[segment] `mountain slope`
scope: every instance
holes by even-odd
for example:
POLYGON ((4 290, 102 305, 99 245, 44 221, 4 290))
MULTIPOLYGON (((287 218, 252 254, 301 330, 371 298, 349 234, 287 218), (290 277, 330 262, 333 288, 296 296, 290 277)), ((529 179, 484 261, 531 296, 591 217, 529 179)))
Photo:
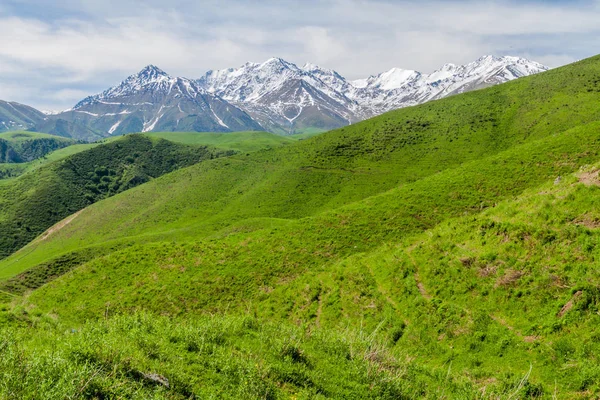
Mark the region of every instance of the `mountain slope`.
POLYGON ((417 71, 403 70, 395 68, 384 73, 363 80, 353 81, 352 85, 358 89, 351 92, 350 97, 366 108, 371 115, 376 115, 390 110, 414 105, 460 93, 483 88, 546 71, 549 69, 538 63, 521 58, 507 56, 503 57, 485 56, 473 62, 460 66, 448 64, 430 74, 423 74, 417 71))
POLYGON ((97 95, 88 97, 80 102, 72 109, 49 117, 49 126, 39 128, 57 134, 57 126, 62 123, 87 128, 89 132, 73 132, 71 136, 84 135, 88 139, 118 135, 134 132, 165 131, 202 131, 225 132, 251 130, 260 130, 260 126, 241 110, 221 99, 203 91, 193 81, 183 78, 173 78, 155 66, 148 66, 141 71, 129 77, 120 84, 97 95))
POLYGON ((8 102, 0 100, 0 132, 20 130, 28 130, 42 123, 46 117, 46 115, 39 111, 31 107, 13 102, 8 102))
POLYGON ((232 69, 208 72, 197 82, 201 87, 243 108, 265 128, 272 131, 285 134, 300 133, 308 128, 326 130, 339 127, 359 120, 352 111, 353 103, 341 91, 337 91, 330 87, 331 81, 323 80, 319 74, 326 75, 325 71, 310 71, 302 69, 280 58, 272 58, 261 64, 248 63, 237 69, 232 69))

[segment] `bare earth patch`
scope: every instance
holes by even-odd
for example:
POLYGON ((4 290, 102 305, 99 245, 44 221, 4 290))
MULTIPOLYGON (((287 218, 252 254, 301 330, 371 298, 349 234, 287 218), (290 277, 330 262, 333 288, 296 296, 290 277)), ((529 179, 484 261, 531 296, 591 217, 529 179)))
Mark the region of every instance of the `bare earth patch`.
POLYGON ((494 265, 486 265, 486 266, 480 269, 478 273, 479 276, 483 278, 486 277, 496 274, 497 270, 497 267, 494 265))
POLYGON ((583 215, 575 220, 574 223, 577 225, 585 226, 589 229, 596 229, 600 228, 600 221, 598 218, 588 215, 583 215))
POLYGON ((581 297, 582 293, 582 291, 577 291, 573 296, 562 308, 557 315, 559 318, 563 316, 569 311, 572 309, 576 301, 581 297))
POLYGON ((410 247, 405 250, 405 253, 408 257, 415 268, 414 278, 416 282, 417 287, 420 293, 425 299, 430 300, 432 297, 427 291, 420 279, 418 271, 419 267, 416 261, 413 257, 411 253, 417 246, 420 243, 415 243, 410 247))
POLYGON ((431 295, 429 295, 426 289, 422 283, 423 282, 420 282, 418 274, 415 274, 415 278, 417 285, 417 287, 420 293, 425 299, 430 300, 431 300, 431 295))
POLYGON ((599 170, 595 170, 587 172, 583 172, 579 174, 579 182, 582 183, 587 186, 600 186, 599 170))
POLYGON ((524 275, 524 272, 515 270, 508 270, 503 276, 499 278, 496 284, 497 287, 502 286, 508 286, 514 283, 520 278, 524 275))

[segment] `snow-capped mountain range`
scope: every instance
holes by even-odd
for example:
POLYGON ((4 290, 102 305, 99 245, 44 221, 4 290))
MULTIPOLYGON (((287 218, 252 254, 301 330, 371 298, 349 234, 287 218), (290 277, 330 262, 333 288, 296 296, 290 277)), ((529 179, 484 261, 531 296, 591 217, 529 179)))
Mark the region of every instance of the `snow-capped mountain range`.
POLYGON ((486 87, 548 70, 548 68, 538 63, 517 57, 503 57, 485 56, 469 64, 460 66, 448 64, 430 74, 423 74, 417 71, 394 68, 386 72, 364 79, 349 81, 335 71, 308 64, 301 67, 278 58, 273 58, 261 64, 249 63, 237 68, 207 72, 197 83, 208 92, 215 94, 245 110, 264 127, 272 131, 290 133, 312 128, 329 129, 365 119, 395 109, 415 105, 454 94, 486 87))
MULTIPOLYGON (((37 121, 30 122, 36 130, 88 140, 133 132, 162 131, 209 131, 222 132, 248 130, 265 130, 281 134, 290 134, 318 130, 327 130, 347 125, 395 109, 419 104, 451 95, 490 86, 548 70, 544 65, 521 58, 485 56, 473 62, 460 66, 448 64, 430 74, 395 68, 380 74, 357 80, 348 80, 335 71, 310 64, 301 67, 279 58, 273 58, 261 63, 247 63, 238 68, 209 71, 199 79, 172 77, 157 67, 150 65, 117 85, 99 94, 85 98, 69 110, 54 114, 36 114, 37 121)), ((11 124, 9 120, 0 129, 11 124)))

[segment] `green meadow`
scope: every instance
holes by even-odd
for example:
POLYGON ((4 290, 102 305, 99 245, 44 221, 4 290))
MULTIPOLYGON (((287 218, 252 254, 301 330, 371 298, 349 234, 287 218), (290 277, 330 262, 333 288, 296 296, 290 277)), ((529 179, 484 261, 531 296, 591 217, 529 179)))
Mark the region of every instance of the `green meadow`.
POLYGON ((295 142, 292 138, 281 136, 266 132, 249 131, 249 132, 216 133, 210 132, 151 132, 146 135, 189 145, 201 145, 213 147, 224 150, 232 150, 238 152, 252 152, 264 149, 273 148, 295 142))

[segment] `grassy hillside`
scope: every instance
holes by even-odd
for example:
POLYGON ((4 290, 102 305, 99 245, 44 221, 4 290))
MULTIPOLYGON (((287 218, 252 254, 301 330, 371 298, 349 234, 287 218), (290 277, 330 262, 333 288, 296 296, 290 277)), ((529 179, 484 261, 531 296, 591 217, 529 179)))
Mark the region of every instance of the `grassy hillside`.
POLYGON ((294 143, 291 139, 266 132, 261 132, 252 131, 248 132, 215 133, 185 132, 154 132, 145 134, 152 137, 157 137, 176 142, 192 145, 202 145, 209 146, 225 150, 233 150, 239 152, 252 152, 264 149, 277 147, 283 145, 294 143))
MULTIPOLYGON (((525 189, 575 169, 580 165, 594 161, 599 155, 598 141, 595 137, 599 125, 593 124, 582 128, 574 129, 548 139, 536 141, 479 161, 470 163, 400 187, 374 197, 304 219, 253 218, 249 220, 236 220, 232 211, 227 212, 228 225, 224 222, 216 207, 224 207, 224 201, 209 210, 202 201, 207 192, 193 191, 190 185, 202 164, 169 175, 87 209, 44 241, 35 241, 4 262, 0 276, 9 276, 18 272, 26 266, 49 260, 54 256, 91 247, 103 252, 132 243, 194 241, 193 249, 203 239, 201 246, 209 246, 211 257, 206 262, 211 265, 223 257, 223 267, 215 271, 215 289, 226 297, 240 290, 252 291, 239 299, 244 300, 256 293, 241 274, 241 267, 251 275, 269 274, 269 265, 276 269, 271 279, 277 279, 276 270, 282 268, 281 261, 285 255, 290 273, 297 273, 298 266, 315 266, 352 254, 371 250, 385 241, 392 240, 429 228, 449 217, 480 211, 507 196, 518 194, 525 189), (227 289, 219 289, 219 277, 229 268, 232 279, 227 289), (239 249, 238 241, 254 240, 257 248, 248 243, 239 260, 234 256, 239 249), (156 193, 169 192, 166 204, 156 193), (290 249, 303 248, 301 253, 287 254, 290 249), (324 242, 328 244, 328 251, 318 251, 324 242), (111 229, 117 223, 120 230, 111 229), (148 202, 149 197, 159 201, 148 202), (266 254, 257 259, 256 254, 266 254)), ((151 256, 147 264, 135 255, 162 251, 163 246, 145 245, 150 247, 129 249, 115 258, 113 279, 104 283, 114 285, 106 288, 107 297, 113 296, 115 288, 122 286, 123 298, 120 304, 125 305, 128 298, 139 298, 140 293, 126 294, 138 287, 131 282, 125 283, 116 278, 121 271, 125 279, 133 279, 128 269, 120 269, 123 263, 133 263, 138 268, 155 266, 156 259, 151 256)), ((205 294, 195 294, 200 309, 210 303, 217 304, 220 297, 209 291, 204 280, 205 294)), ((104 299, 97 287, 93 292, 99 309, 93 310, 88 306, 82 311, 95 313, 103 309, 104 299)), ((81 269, 82 273, 74 287, 77 292, 86 276, 95 281, 96 277, 81 269)), ((148 300, 164 307, 165 303, 161 293, 152 293, 148 300)), ((171 296, 181 289, 183 297, 193 288, 179 286, 165 294, 171 296)), ((175 308, 175 313, 192 311, 187 309, 175 308)), ((108 261, 103 259, 98 263, 107 268, 108 261)), ((206 274, 208 270, 201 268, 198 273, 206 274)), ((226 164, 230 159, 215 160, 226 164)), ((192 258, 196 250, 188 250, 192 258)))
MULTIPOLYGON (((4 371, 31 371, 32 364, 63 380, 62 396, 188 398, 193 394, 240 398, 461 398, 593 397, 600 393, 595 330, 599 300, 595 277, 598 179, 595 164, 600 162, 600 94, 595 85, 600 69, 599 57, 540 75, 403 110, 285 146, 203 162, 166 175, 92 205, 52 229, 0 263, 0 292, 7 302, 3 316, 9 326, 1 335, 20 338, 6 343, 4 371), (52 346, 54 359, 45 358, 52 346)), ((6 386, 27 394, 41 378, 34 372, 26 372, 6 386)))
POLYGON ((0 163, 0 185, 2 185, 4 180, 17 177, 27 172, 35 170, 40 167, 53 162, 95 147, 101 144, 101 142, 95 142, 97 143, 75 144, 51 152, 38 159, 29 162, 19 163, 0 163))
MULTIPOLYGON (((293 143, 292 139, 301 139, 306 136, 300 135, 287 138, 264 132, 234 132, 225 134, 188 132, 156 132, 143 134, 150 137, 161 138, 178 143, 197 146, 208 146, 222 150, 231 150, 246 153, 293 143)), ((53 151, 34 161, 19 163, 0 163, 0 180, 16 177, 45 165, 69 156, 92 148, 104 143, 120 139, 116 137, 91 143, 75 144, 53 151)), ((27 132, 28 135, 44 138, 57 138, 57 136, 27 132)), ((12 137, 12 133, 8 134, 12 137)))
MULTIPOLYGON (((0 350, 0 380, 0 396, 25 399, 87 398, 178 399, 201 398, 244 399, 311 398, 376 398, 380 399, 419 398, 436 399, 443 395, 473 397, 478 393, 467 379, 423 366, 408 358, 403 350, 376 339, 372 332, 347 330, 342 332, 327 330, 315 332, 302 327, 261 322, 251 316, 241 317, 201 317, 194 320, 177 320, 145 314, 110 318, 107 322, 92 323, 76 330, 47 319, 32 318, 27 321, 36 324, 37 337, 32 335, 31 329, 5 328, 0 334, 8 340, 0 350)), ((504 392, 514 391, 517 387, 507 386, 504 392)))
MULTIPOLYGON (((0 173, 5 172, 8 177, 31 173, 16 180, 0 182, 0 217, 4 216, 5 224, 0 223, 0 229, 6 236, 0 240, 0 257, 5 256, 22 246, 46 229, 74 211, 79 210, 100 199, 114 195, 167 172, 209 158, 232 155, 234 151, 247 153, 262 149, 278 147, 293 142, 272 134, 259 132, 239 132, 241 133, 215 134, 181 133, 130 135, 125 138, 114 138, 95 143, 73 145, 53 152, 42 158, 28 163, 4 165, 0 163, 0 173), (104 167, 107 171, 108 176, 97 176, 96 169, 104 167), (75 171, 63 172, 73 163, 78 165, 75 171)), ((5 134, 12 141, 26 142, 25 135, 20 133, 5 134)), ((27 138, 45 138, 54 136, 34 133, 27 138)), ((72 142, 59 137, 59 141, 72 142)))
MULTIPOLYGON (((329 210, 410 184, 468 162, 473 162, 498 153, 520 144, 553 137, 569 128, 600 119, 600 111, 595 106, 599 93, 586 90, 600 70, 598 60, 590 59, 571 66, 497 87, 393 112, 377 118, 280 148, 203 163, 156 181, 152 185, 103 203, 81 214, 63 231, 68 240, 58 239, 60 246, 49 240, 33 252, 26 248, 30 258, 17 257, 19 262, 9 261, 16 271, 51 258, 69 249, 79 248, 82 241, 88 245, 126 237, 156 235, 160 241, 160 233, 190 228, 189 237, 205 237, 247 219, 265 218, 294 220, 329 210)), ((0 263, 0 274, 6 275, 4 266, 0 263)), ((549 177, 539 176, 538 184, 549 177)))
POLYGON ((29 173, 9 182, 0 185, 0 257, 5 257, 21 247, 60 220, 101 199, 106 198, 146 182, 167 172, 208 159, 227 154, 203 147, 192 147, 158 139, 152 139, 139 135, 132 135, 125 138, 106 143, 38 168, 34 173, 29 173))

